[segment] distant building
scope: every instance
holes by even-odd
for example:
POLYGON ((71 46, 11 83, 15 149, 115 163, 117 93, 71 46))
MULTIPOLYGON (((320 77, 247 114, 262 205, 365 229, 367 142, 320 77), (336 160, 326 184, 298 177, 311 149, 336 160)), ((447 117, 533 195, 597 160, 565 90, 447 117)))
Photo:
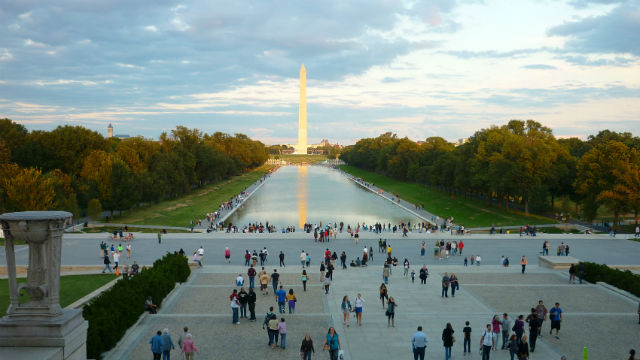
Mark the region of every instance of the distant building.
POLYGON ((456 147, 464 144, 468 142, 470 140, 467 138, 459 138, 461 139, 457 139, 459 140, 454 144, 456 147))
POLYGON ((107 138, 112 138, 113 136, 113 127, 111 123, 110 122, 107 128, 108 133, 107 134, 107 138))

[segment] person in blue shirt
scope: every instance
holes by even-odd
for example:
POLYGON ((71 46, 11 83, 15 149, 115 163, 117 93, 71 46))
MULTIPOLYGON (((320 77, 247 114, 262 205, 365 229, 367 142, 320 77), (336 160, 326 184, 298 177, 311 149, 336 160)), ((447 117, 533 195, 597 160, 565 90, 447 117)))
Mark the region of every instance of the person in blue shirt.
POLYGON ((424 360, 425 356, 425 352, 428 340, 426 334, 422 330, 422 326, 418 326, 417 331, 412 337, 411 340, 414 357, 414 360, 424 360))
POLYGON ((561 325, 562 317, 562 310, 560 307, 559 303, 555 303, 555 307, 551 308, 549 312, 550 317, 551 321, 551 327, 550 334, 552 334, 553 329, 556 329, 556 333, 555 338, 559 340, 560 323, 561 325))
POLYGON ((285 308, 286 296, 287 294, 282 285, 281 285, 279 289, 275 294, 277 299, 279 311, 281 313, 285 313, 285 308))
POLYGON ((326 336, 326 340, 324 346, 324 348, 329 350, 330 354, 330 360, 338 360, 338 354, 341 347, 339 337, 334 328, 335 327, 330 327, 326 336))
POLYGON ((152 337, 149 343, 150 345, 151 343, 151 350, 153 354, 153 360, 160 360, 163 350, 164 345, 164 341, 162 337, 162 333, 161 331, 157 331, 156 335, 152 337))

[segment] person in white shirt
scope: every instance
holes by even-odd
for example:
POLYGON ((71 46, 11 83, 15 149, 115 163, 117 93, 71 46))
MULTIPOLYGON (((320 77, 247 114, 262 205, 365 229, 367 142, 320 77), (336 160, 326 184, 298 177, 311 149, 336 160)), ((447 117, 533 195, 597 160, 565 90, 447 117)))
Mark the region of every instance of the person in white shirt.
POLYGON ((117 251, 113 253, 113 259, 115 266, 114 264, 114 269, 118 269, 118 267, 120 255, 117 251))
POLYGON ((481 344, 480 348, 482 351, 482 360, 490 360, 490 356, 491 350, 495 342, 494 335, 491 329, 491 324, 487 324, 486 329, 482 334, 481 340, 481 344))
POLYGON ((240 273, 236 279, 236 286, 243 286, 244 284, 244 279, 240 273))
POLYGON ((305 267, 306 259, 307 256, 304 250, 303 249, 300 255, 300 258, 301 264, 303 268, 305 267))
POLYGON ((359 326, 361 326, 362 320, 362 310, 365 300, 362 298, 360 293, 358 293, 356 298, 354 301, 354 310, 356 314, 357 321, 359 326))

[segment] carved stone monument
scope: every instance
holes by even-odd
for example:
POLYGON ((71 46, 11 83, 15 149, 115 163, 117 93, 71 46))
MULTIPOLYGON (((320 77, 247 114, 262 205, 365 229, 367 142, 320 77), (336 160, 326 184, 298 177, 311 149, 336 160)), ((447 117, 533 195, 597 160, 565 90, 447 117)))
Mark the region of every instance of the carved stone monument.
POLYGON ((0 358, 10 354, 19 358, 61 359, 86 359, 86 337, 88 325, 79 309, 62 309, 59 303, 62 234, 66 225, 70 224, 72 213, 57 211, 28 211, 24 212, 7 213, 0 215, 0 224, 4 230, 7 267, 10 295, 10 303, 6 316, 0 319, 0 358), (14 240, 23 240, 29 245, 29 259, 26 283, 17 284, 16 267, 14 246, 14 240), (28 301, 20 301, 20 296, 28 295, 28 301))

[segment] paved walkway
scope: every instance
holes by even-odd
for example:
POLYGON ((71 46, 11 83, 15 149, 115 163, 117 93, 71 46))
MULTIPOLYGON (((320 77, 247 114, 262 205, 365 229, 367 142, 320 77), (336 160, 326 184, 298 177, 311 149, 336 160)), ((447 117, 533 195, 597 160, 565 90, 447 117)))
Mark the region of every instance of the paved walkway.
MULTIPOLYGON (((516 234, 490 235, 452 236, 448 234, 409 233, 409 238, 402 238, 401 234, 361 232, 361 237, 358 245, 345 233, 339 234, 337 240, 332 240, 328 243, 318 243, 313 241, 313 234, 297 232, 288 234, 274 233, 270 234, 182 233, 167 234, 162 237, 162 244, 158 244, 156 233, 136 233, 132 245, 132 259, 121 259, 124 263, 136 260, 139 264, 150 265, 167 252, 177 251, 181 248, 190 254, 202 245, 206 251, 205 260, 207 265, 224 264, 224 247, 230 247, 232 264, 242 263, 244 251, 267 247, 270 253, 269 262, 273 264, 279 252, 283 250, 287 263, 296 262, 301 250, 309 252, 315 266, 326 248, 339 253, 345 251, 350 259, 361 257, 363 246, 377 248, 379 235, 387 239, 395 254, 401 261, 406 258, 413 264, 462 264, 464 256, 453 257, 443 260, 433 259, 433 243, 437 240, 464 240, 464 255, 481 254, 484 264, 499 264, 502 255, 509 257, 514 265, 524 253, 532 266, 537 264, 537 257, 545 240, 550 241, 552 251, 562 242, 570 246, 570 255, 582 260, 618 265, 640 265, 640 243, 620 238, 612 238, 606 235, 576 235, 548 234, 532 237, 520 237, 516 234), (424 259, 419 258, 420 241, 426 241, 427 254, 424 259)), ((101 265, 99 246, 101 240, 112 244, 105 234, 65 234, 63 238, 62 265, 101 265)), ((26 265, 28 261, 28 250, 26 245, 16 246, 16 261, 18 265, 26 265)), ((0 265, 6 264, 4 247, 0 247, 0 265)), ((374 264, 380 264, 381 258, 375 257, 374 264)))
MULTIPOLYGON (((398 303, 395 327, 389 327, 378 297, 381 276, 380 265, 336 271, 329 295, 324 295, 317 281, 317 271, 310 271, 310 284, 306 293, 302 291, 299 279, 299 266, 278 268, 286 288, 293 288, 299 298, 295 315, 284 314, 287 324, 287 348, 273 350, 267 347, 267 333, 261 329, 261 321, 268 307, 276 305, 272 294, 265 296, 258 294, 257 323, 242 319, 240 325, 232 325, 228 297, 234 287, 236 273, 247 271, 244 266, 207 266, 193 274, 188 283, 182 285, 165 301, 159 314, 147 317, 126 336, 126 340, 106 359, 147 359, 150 355, 148 341, 155 332, 167 327, 176 339, 184 325, 189 326, 203 358, 228 359, 297 359, 301 340, 306 332, 311 333, 318 359, 329 359, 328 353, 320 350, 328 326, 335 326, 340 336, 346 359, 412 359, 409 340, 418 325, 422 325, 429 339, 426 359, 444 358, 441 333, 447 322, 451 322, 458 340, 453 347, 453 359, 462 359, 462 330, 465 321, 471 321, 473 358, 477 358, 481 331, 494 314, 509 313, 511 318, 525 313, 541 299, 549 306, 558 300, 565 313, 560 340, 548 336, 549 322, 545 322, 532 359, 554 360, 565 354, 571 359, 581 359, 583 345, 588 347, 592 359, 622 359, 631 347, 640 348, 636 311, 637 303, 597 285, 570 285, 564 274, 530 265, 525 275, 520 274, 519 267, 504 268, 499 266, 463 267, 459 265, 431 266, 427 285, 414 284, 397 269, 392 273, 388 292, 398 303), (344 294, 353 298, 360 292, 366 301, 362 327, 358 327, 353 318, 350 327, 343 326, 340 303, 344 294), (454 271, 460 279, 461 287, 455 298, 441 298, 440 293, 440 279, 443 273, 454 271), (625 344, 613 347, 609 344, 625 344)), ((509 359, 507 351, 494 351, 490 359, 509 359)))

